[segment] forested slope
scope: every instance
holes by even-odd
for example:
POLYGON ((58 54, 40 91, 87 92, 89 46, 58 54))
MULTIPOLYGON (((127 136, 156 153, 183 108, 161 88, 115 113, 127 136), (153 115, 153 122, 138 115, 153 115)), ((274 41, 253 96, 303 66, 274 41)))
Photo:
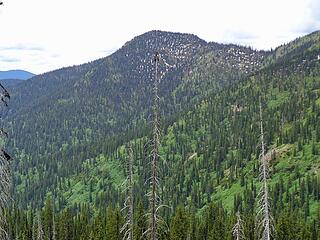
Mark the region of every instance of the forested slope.
MULTIPOLYGON (((258 158, 260 152, 259 143, 258 99, 262 97, 268 151, 273 151, 272 172, 272 185, 274 192, 275 209, 278 204, 283 204, 284 198, 277 194, 286 194, 286 204, 292 203, 297 204, 296 208, 302 208, 306 199, 296 201, 292 200, 300 197, 301 184, 308 184, 308 193, 313 196, 309 198, 312 212, 315 213, 319 198, 319 170, 320 164, 318 154, 320 131, 318 124, 320 75, 319 62, 316 57, 309 57, 319 55, 319 49, 309 55, 303 54, 289 61, 283 65, 271 65, 242 81, 232 84, 198 103, 183 115, 179 115, 172 123, 164 125, 162 147, 161 151, 165 163, 163 167, 164 198, 167 203, 174 207, 182 203, 200 208, 213 199, 222 200, 227 208, 232 209, 234 205, 234 198, 243 198, 242 194, 246 188, 252 187, 256 188, 259 163, 258 158), (279 193, 279 185, 282 189, 279 193)), ((117 195, 118 188, 124 178, 125 150, 123 146, 114 151, 102 153, 97 157, 89 159, 83 163, 82 175, 75 175, 71 181, 74 185, 72 192, 67 186, 64 197, 76 202, 80 196, 87 200, 96 200, 96 204, 103 204, 117 195)), ((146 145, 148 137, 133 139, 136 164, 137 188, 136 193, 141 192, 140 199, 144 194, 141 188, 147 178, 146 145)), ((119 198, 115 198, 114 203, 119 202, 119 198)), ((303 50, 309 52, 308 48, 303 50)))
MULTIPOLYGON (((163 231, 159 239, 232 239, 232 228, 235 222, 235 212, 240 211, 244 221, 244 233, 247 239, 258 239, 255 232, 256 198, 260 184, 258 174, 260 149, 259 144, 259 101, 261 97, 267 150, 271 155, 271 175, 269 182, 271 207, 274 218, 275 231, 273 239, 309 239, 315 240, 320 238, 320 126, 319 122, 320 112, 320 44, 319 33, 317 32, 275 50, 269 55, 261 68, 237 81, 231 81, 221 86, 215 86, 207 83, 215 80, 214 59, 207 53, 197 59, 191 74, 183 76, 184 82, 194 84, 197 74, 207 80, 205 86, 213 86, 214 92, 208 91, 192 105, 167 119, 164 114, 162 123, 161 154, 161 187, 160 194, 163 203, 171 207, 163 210, 161 214, 169 225, 168 231, 163 231), (296 49, 293 55, 290 50, 283 51, 283 56, 277 59, 272 56, 282 49, 296 49), (308 44, 309 38, 314 40, 308 44)), ((87 146, 86 151, 99 153, 76 163, 76 173, 68 175, 68 170, 63 168, 61 163, 57 172, 66 170, 66 175, 57 179, 56 187, 52 188, 45 206, 41 213, 41 219, 44 223, 45 234, 53 234, 53 221, 56 225, 57 239, 122 239, 120 230, 125 218, 119 211, 124 199, 122 183, 125 177, 126 141, 116 141, 117 137, 103 143, 103 149, 96 148, 94 144, 87 146), (52 202, 56 208, 55 220, 52 220, 52 202)), ((144 216, 147 206, 146 192, 149 166, 147 156, 150 150, 148 142, 150 132, 146 129, 138 134, 128 135, 123 139, 129 139, 133 146, 134 158, 134 169, 135 217, 134 232, 136 239, 140 239, 146 227, 144 216)), ((12 220, 18 217, 20 229, 16 234, 22 236, 31 236, 32 223, 36 218, 32 209, 26 213, 15 210, 12 214, 12 220)), ((46 179, 36 169, 36 164, 31 173, 24 175, 16 175, 18 191, 33 189, 41 196, 35 187, 35 182, 46 179)), ((21 203, 27 203, 36 196, 30 194, 27 199, 20 198, 21 203)), ((58 156, 65 161, 70 158, 62 154, 58 156)))
POLYGON ((88 159, 97 157, 102 153, 108 153, 128 140, 138 136, 144 136, 147 131, 147 125, 150 119, 151 89, 154 70, 152 60, 155 50, 160 52, 162 61, 160 65, 161 82, 160 89, 162 114, 169 122, 197 102, 226 85, 235 82, 259 69, 268 53, 256 51, 243 47, 213 43, 207 43, 194 35, 153 31, 137 37, 127 43, 120 49, 110 56, 87 64, 62 69, 37 76, 12 88, 12 97, 11 110, 8 115, 11 139, 10 145, 17 160, 15 168, 16 174, 14 182, 18 201, 25 206, 29 204, 41 204, 47 191, 55 191, 58 186, 66 182, 66 177, 82 173, 82 163, 88 159))

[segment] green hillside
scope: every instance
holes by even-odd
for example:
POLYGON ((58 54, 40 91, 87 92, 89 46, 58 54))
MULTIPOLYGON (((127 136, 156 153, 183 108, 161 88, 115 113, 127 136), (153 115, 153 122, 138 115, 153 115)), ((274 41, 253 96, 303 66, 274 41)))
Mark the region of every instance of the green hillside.
POLYGON ((11 135, 10 147, 17 159, 15 169, 17 176, 14 180, 17 199, 20 205, 25 207, 31 204, 41 205, 47 192, 56 190, 61 182, 66 182, 69 176, 81 174, 82 168, 82 163, 88 159, 97 157, 102 153, 109 153, 129 139, 145 136, 150 118, 150 107, 152 103, 151 91, 154 67, 152 63, 152 57, 155 51, 159 50, 162 57, 160 67, 161 81, 160 85, 161 107, 163 114, 168 122, 175 118, 175 115, 186 111, 197 102, 206 97, 217 89, 236 81, 260 68, 263 60, 267 53, 233 45, 226 45, 206 42, 191 34, 186 34, 152 31, 137 37, 125 44, 121 49, 110 56, 87 64, 66 68, 40 75, 11 89, 12 96, 11 109, 8 118, 11 135))
POLYGON ((259 141, 259 101, 261 97, 267 150, 271 155, 270 200, 276 231, 274 239, 320 239, 320 47, 320 33, 316 32, 280 47, 271 52, 259 52, 239 46, 207 43, 194 36, 159 32, 151 32, 134 39, 112 56, 89 64, 49 73, 13 88, 13 94, 16 98, 9 121, 13 137, 12 146, 19 161, 15 165, 14 180, 16 204, 25 209, 30 208, 27 213, 16 210, 12 213, 21 217, 20 225, 26 219, 26 232, 30 227, 35 209, 42 206, 45 198, 49 199, 42 212, 44 221, 51 226, 46 218, 53 203, 57 213, 59 234, 59 239, 123 239, 116 229, 123 224, 123 217, 120 212, 125 196, 123 185, 126 171, 127 143, 132 142, 134 157, 134 185, 136 216, 135 226, 141 237, 140 220, 148 206, 146 181, 149 177, 150 130, 148 125, 152 101, 151 91, 152 65, 148 63, 157 46, 166 62, 161 62, 163 78, 160 85, 161 127, 160 195, 162 202, 171 207, 162 209, 161 214, 170 226, 168 233, 163 232, 159 239, 188 239, 180 232, 186 232, 190 239, 232 239, 231 232, 235 219, 234 213, 239 210, 245 219, 245 233, 248 239, 256 239, 253 227, 259 183, 260 150, 259 141), (68 231, 60 230, 68 223, 68 231), (40 94, 48 89, 48 95, 40 94), (168 65, 177 67, 167 70, 168 65))
MULTIPOLYGON (((182 203, 202 208, 205 204, 214 200, 223 202, 224 206, 230 210, 234 208, 234 199, 237 195, 242 196, 243 192, 253 183, 258 189, 258 160, 259 152, 258 97, 262 96, 263 102, 265 127, 267 135, 268 150, 274 152, 274 157, 272 163, 272 176, 271 185, 276 195, 279 190, 277 189, 281 184, 283 196, 277 196, 278 201, 283 201, 287 190, 290 194, 290 198, 299 198, 301 184, 315 184, 308 192, 313 196, 309 199, 311 208, 311 215, 316 213, 319 197, 319 180, 320 160, 318 153, 320 135, 318 123, 319 112, 320 62, 309 61, 303 66, 304 72, 300 72, 299 67, 304 60, 296 58, 296 65, 288 64, 285 68, 267 67, 256 74, 240 82, 224 88, 217 93, 206 99, 201 101, 188 111, 180 115, 171 123, 165 126, 163 130, 162 152, 164 164, 163 169, 164 189, 164 201, 174 207, 182 203)), ((102 153, 95 158, 89 159, 83 163, 81 173, 71 177, 72 194, 69 190, 63 193, 66 202, 71 206, 82 199, 88 201, 90 195, 96 203, 105 202, 108 198, 103 190, 117 191, 124 178, 125 147, 123 146, 110 153, 102 153)), ((132 139, 135 151, 137 186, 142 186, 146 178, 146 170, 145 148, 147 138, 132 139)), ((297 207, 302 208, 306 199, 300 199, 297 207)), ((114 199, 115 203, 119 203, 119 199, 114 199)), ((275 202, 275 207, 281 203, 275 202)), ((141 199, 145 192, 141 192, 141 199)))

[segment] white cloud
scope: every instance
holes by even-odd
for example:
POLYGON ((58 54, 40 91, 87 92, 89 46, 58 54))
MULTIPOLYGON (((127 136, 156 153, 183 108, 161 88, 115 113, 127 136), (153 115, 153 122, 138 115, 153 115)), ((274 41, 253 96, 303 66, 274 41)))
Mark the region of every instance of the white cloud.
POLYGON ((208 41, 240 43, 258 48, 268 49, 307 33, 320 28, 320 8, 318 0, 199 0, 163 0, 159 1, 141 0, 54 0, 6 0, 1 8, 0 17, 1 29, 0 33, 0 55, 8 59, 19 59, 20 61, 5 61, 0 59, 0 70, 20 68, 39 73, 61 67, 86 62, 107 55, 135 36, 154 29, 192 33, 208 41), (9 47, 13 49, 1 50, 9 47), (18 46, 25 47, 19 50, 18 46))

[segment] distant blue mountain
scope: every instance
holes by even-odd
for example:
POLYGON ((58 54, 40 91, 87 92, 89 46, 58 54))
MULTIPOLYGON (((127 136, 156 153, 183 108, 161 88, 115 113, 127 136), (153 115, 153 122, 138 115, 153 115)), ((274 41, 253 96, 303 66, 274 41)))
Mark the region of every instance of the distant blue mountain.
POLYGON ((10 70, 8 71, 0 71, 0 80, 5 79, 13 79, 26 80, 36 75, 27 71, 21 70, 10 70))

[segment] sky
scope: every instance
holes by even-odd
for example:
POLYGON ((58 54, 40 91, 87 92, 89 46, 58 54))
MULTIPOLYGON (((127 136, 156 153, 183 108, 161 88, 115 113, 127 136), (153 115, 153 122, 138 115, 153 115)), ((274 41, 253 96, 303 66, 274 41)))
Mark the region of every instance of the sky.
POLYGON ((270 49, 299 37, 320 29, 320 0, 2 0, 5 4, 0 7, 0 70, 23 69, 38 74, 64 67, 80 64, 110 55, 131 39, 150 30, 159 30, 188 33, 194 34, 207 41, 213 41, 221 43, 235 43, 252 47, 256 49, 270 49))

